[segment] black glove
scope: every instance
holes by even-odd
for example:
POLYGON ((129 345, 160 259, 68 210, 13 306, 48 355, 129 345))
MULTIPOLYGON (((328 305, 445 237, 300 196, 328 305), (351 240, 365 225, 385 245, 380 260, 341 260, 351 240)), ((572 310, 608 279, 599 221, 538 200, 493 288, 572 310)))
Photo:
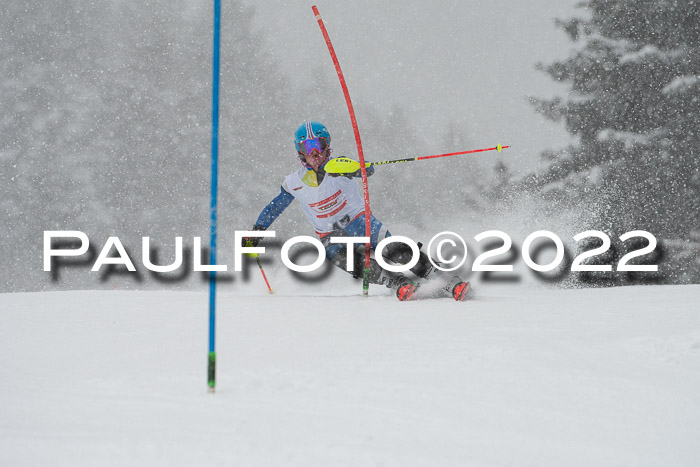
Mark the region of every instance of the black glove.
MULTIPOLYGON (((261 237, 243 237, 242 240, 241 246, 246 247, 256 247, 262 239, 261 237)), ((267 229, 262 226, 258 225, 254 225, 251 231, 263 231, 267 229)))

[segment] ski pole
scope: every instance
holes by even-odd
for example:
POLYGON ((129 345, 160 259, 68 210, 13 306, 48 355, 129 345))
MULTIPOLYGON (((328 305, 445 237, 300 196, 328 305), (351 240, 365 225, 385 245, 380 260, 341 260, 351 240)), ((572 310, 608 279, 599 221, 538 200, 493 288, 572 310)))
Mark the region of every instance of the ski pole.
MULTIPOLYGON (((259 258, 259 254, 257 253, 244 253, 244 255, 252 258, 253 257, 255 258, 261 272, 264 280, 268 289, 268 293, 270 294, 274 294, 274 293, 271 288, 259 258)), ((252 242, 248 239, 245 246, 250 247, 254 246, 252 242)))
POLYGON ((419 157, 402 159, 385 161, 374 162, 370 162, 370 166, 405 162, 425 160, 434 158, 447 157, 466 154, 490 151, 496 150, 501 153, 502 149, 509 148, 509 146, 501 146, 499 143, 496 147, 479 149, 464 151, 449 153, 426 156, 421 156, 419 157))
POLYGON ((271 289, 270 285, 263 268, 258 255, 256 255, 256 260, 263 277, 268 289, 268 293, 270 294, 274 294, 273 290, 271 289))
MULTIPOLYGON (((368 167, 380 165, 416 161, 467 154, 490 151, 496 150, 500 152, 510 146, 498 145, 494 147, 456 152, 411 158, 373 162, 366 162, 364 166, 368 167)), ((329 161, 323 169, 328 173, 353 173, 360 169, 360 163, 351 159, 344 157, 339 157, 329 161)))

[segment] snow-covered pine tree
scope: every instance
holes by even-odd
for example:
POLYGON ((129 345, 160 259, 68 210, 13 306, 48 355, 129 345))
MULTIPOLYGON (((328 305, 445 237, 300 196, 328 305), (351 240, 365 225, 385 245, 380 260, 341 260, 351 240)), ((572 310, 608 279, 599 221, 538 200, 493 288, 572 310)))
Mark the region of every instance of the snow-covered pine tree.
POLYGON ((569 96, 534 100, 539 111, 549 119, 565 122, 567 130, 578 138, 578 143, 560 151, 547 151, 543 156, 548 162, 547 170, 529 180, 561 208, 576 206, 591 216, 585 220, 588 228, 596 228, 618 234, 633 229, 646 229, 661 239, 667 239, 682 246, 687 257, 685 275, 679 273, 674 279, 685 280, 695 271, 694 281, 699 280, 697 259, 687 254, 700 239, 700 150, 698 125, 700 121, 700 3, 694 0, 677 0, 662 2, 647 0, 589 0, 581 4, 588 16, 558 22, 572 40, 581 44, 568 59, 538 66, 555 80, 570 84, 569 96))

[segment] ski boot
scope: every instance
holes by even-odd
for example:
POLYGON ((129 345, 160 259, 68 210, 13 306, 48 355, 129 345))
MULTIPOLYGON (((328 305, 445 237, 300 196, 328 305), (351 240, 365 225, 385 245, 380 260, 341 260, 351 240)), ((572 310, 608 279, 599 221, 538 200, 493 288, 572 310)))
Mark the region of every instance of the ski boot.
POLYGON ((454 280, 446 286, 445 291, 453 298, 457 301, 464 301, 473 296, 473 292, 470 285, 469 281, 462 281, 458 276, 454 276, 454 280))
POLYGON ((414 298, 416 292, 419 286, 419 284, 411 281, 404 277, 405 276, 400 276, 397 280, 397 284, 396 293, 398 300, 403 301, 408 301, 414 298))

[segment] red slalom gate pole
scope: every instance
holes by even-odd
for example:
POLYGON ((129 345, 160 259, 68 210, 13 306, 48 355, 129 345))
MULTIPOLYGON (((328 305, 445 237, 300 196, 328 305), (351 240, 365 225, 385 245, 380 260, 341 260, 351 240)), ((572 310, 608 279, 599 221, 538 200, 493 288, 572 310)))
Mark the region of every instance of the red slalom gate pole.
MULTIPOLYGON (((365 234, 367 238, 371 238, 370 207, 368 183, 366 170, 360 135, 353 107, 341 68, 329 36, 317 7, 314 5, 312 8, 324 38, 335 67, 345 98, 350 116, 357 147, 360 165, 365 207, 365 234)), ((365 268, 363 274, 363 295, 368 297, 370 266, 370 251, 371 245, 369 242, 365 244, 365 268)))

